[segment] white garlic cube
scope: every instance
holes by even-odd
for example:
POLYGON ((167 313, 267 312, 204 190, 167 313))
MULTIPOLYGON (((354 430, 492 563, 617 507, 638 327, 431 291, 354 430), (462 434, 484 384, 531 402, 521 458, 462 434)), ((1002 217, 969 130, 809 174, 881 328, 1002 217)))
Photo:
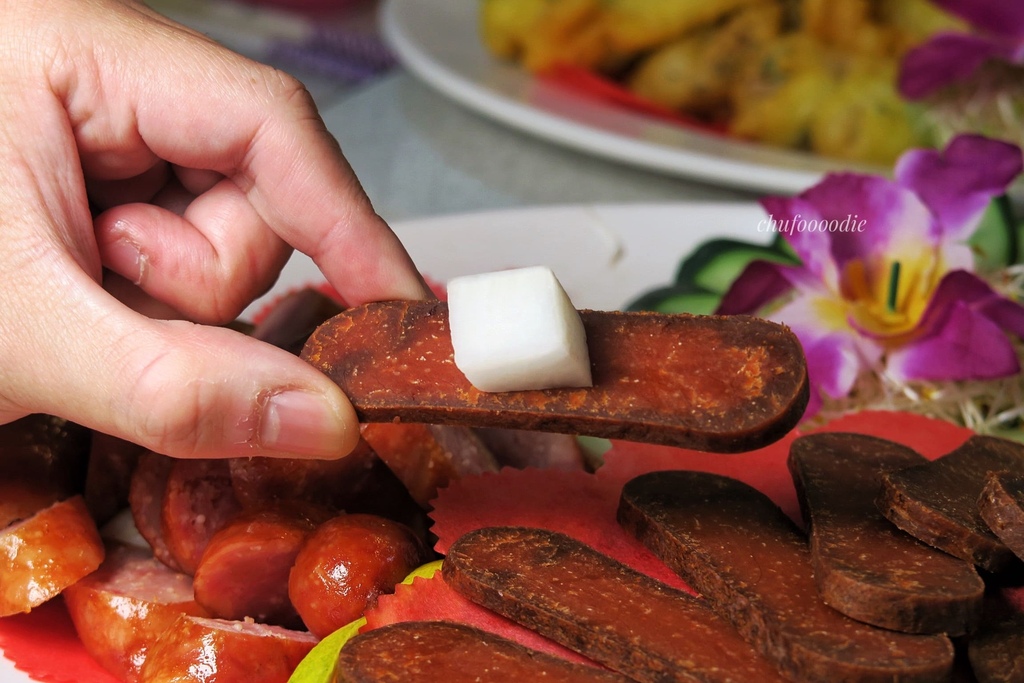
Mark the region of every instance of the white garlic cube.
POLYGON ((584 327, 578 312, 551 269, 537 266, 453 278, 448 285, 449 320, 455 364, 476 389, 486 392, 502 392, 535 389, 582 387, 592 386, 591 368, 584 327))

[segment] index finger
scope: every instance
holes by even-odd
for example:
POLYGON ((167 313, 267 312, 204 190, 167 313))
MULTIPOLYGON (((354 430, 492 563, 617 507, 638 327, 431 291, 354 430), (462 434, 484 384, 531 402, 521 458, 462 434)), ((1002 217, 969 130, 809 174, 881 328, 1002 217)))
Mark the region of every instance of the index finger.
MULTIPOLYGON (((83 103, 92 124, 76 128, 83 148, 110 144, 109 140, 141 141, 159 158, 185 167, 217 171, 231 179, 242 189, 259 215, 287 243, 310 256, 337 290, 351 303, 400 298, 424 298, 428 291, 408 254, 386 223, 378 216, 303 85, 289 75, 240 56, 187 29, 139 14, 137 19, 154 23, 149 32, 127 32, 115 50, 94 51, 97 59, 111 59, 111 63, 99 65, 100 78, 110 78, 107 88, 94 89, 94 93, 128 88, 132 116, 109 108, 101 101, 83 103), (141 61, 126 87, 123 82, 123 63, 131 63, 131 53, 167 55, 166 59, 141 61), (142 35, 146 35, 145 53, 128 44, 142 35), (127 61, 119 60, 118 51, 126 50, 127 61)), ((88 89, 81 89, 78 98, 89 97, 88 89)))

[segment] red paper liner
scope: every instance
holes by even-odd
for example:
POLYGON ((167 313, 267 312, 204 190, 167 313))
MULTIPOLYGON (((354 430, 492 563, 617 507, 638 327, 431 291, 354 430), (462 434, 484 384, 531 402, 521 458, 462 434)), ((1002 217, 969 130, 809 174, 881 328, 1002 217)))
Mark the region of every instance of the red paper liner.
POLYGON ((118 683, 118 679, 101 667, 83 648, 62 599, 54 599, 36 608, 29 613, 0 619, 0 650, 6 658, 13 662, 16 668, 35 680, 44 683, 118 683))

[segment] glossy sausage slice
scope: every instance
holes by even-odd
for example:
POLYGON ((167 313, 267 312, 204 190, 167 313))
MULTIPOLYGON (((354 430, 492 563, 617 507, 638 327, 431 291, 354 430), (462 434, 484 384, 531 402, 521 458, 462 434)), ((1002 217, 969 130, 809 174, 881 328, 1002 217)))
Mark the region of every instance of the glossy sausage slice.
POLYGON ((744 641, 727 621, 713 613, 706 604, 686 593, 667 586, 608 557, 564 534, 538 529, 515 527, 490 527, 467 533, 452 545, 442 564, 443 580, 457 592, 479 604, 601 664, 644 683, 697 682, 767 683, 784 680, 779 672, 744 641))
POLYGON ((204 615, 205 611, 193 601, 193 585, 190 577, 171 569, 144 550, 127 546, 112 545, 100 569, 64 591, 64 599, 80 640, 88 653, 107 670, 126 683, 139 681, 141 668, 150 649, 164 632, 183 614, 204 615))
POLYGON ((102 562, 105 554, 103 543, 81 495, 50 505, 0 531, 0 617, 26 612, 56 596, 63 590, 97 569, 102 562))
POLYGON ((995 471, 1024 473, 1024 444, 994 437, 977 435, 971 437, 959 448, 933 461, 884 475, 879 505, 884 515, 898 527, 927 543, 994 573, 1021 569, 1020 561, 992 532, 980 516, 978 502, 989 473, 995 471))
POLYGON ((780 325, 753 318, 582 311, 594 379, 593 388, 486 393, 474 389, 454 364, 446 303, 405 301, 370 304, 343 312, 318 328, 304 347, 303 356, 339 384, 354 404, 362 422, 401 421, 528 429, 658 443, 721 452, 741 452, 765 445, 784 435, 800 419, 809 397, 803 351, 796 337, 780 325))
POLYGON ((829 608, 820 598, 814 580, 807 541, 793 522, 766 496, 746 484, 724 476, 698 472, 670 471, 641 475, 624 485, 619 508, 620 523, 661 557, 677 573, 707 599, 717 612, 731 620, 741 633, 794 680, 807 681, 860 683, 948 681, 953 667, 953 645, 947 637, 903 634, 866 625, 829 608))
POLYGON ((141 671, 140 682, 146 683, 286 683, 295 668, 319 640, 311 634, 247 621, 232 621, 181 615, 151 648, 141 671))
POLYGON ((1011 475, 1007 473, 993 473, 989 474, 979 500, 979 514, 993 533, 1019 558, 1024 559, 1024 474, 1011 475))
POLYGON ((406 622, 386 626, 355 636, 341 649, 335 673, 337 683, 382 683, 400 680, 406 683, 472 683, 483 681, 490 683, 518 683, 547 680, 563 683, 628 683, 630 679, 608 671, 572 662, 527 648, 508 640, 469 626, 447 622, 406 622))
POLYGON ((819 433, 800 437, 791 444, 788 462, 810 532, 810 548, 816 582, 825 603, 850 617, 884 628, 914 633, 943 633, 956 636, 972 632, 980 622, 985 585, 972 565, 924 544, 896 528, 878 510, 876 504, 882 473, 928 462, 922 455, 900 444, 870 436, 850 433, 819 433))

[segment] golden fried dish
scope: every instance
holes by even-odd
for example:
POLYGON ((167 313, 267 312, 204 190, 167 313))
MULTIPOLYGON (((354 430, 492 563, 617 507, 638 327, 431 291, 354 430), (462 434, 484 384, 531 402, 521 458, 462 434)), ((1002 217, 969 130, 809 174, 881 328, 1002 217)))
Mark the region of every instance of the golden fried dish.
POLYGON ((481 31, 487 48, 499 58, 515 61, 536 74, 563 65, 583 68, 616 80, 641 98, 728 131, 738 138, 863 162, 889 164, 906 148, 931 144, 933 134, 914 108, 899 97, 895 85, 899 61, 906 50, 938 31, 956 27, 956 20, 924 0, 534 0, 481 0, 481 31))

